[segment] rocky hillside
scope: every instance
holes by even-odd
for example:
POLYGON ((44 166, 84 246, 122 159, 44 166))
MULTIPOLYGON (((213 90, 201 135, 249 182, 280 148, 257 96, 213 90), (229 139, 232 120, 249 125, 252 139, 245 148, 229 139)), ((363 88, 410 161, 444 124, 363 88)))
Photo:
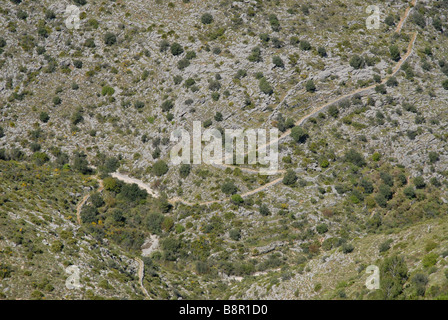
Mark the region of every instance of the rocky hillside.
POLYGON ((38 1, 3 0, 0 9, 0 299, 82 299, 107 298, 130 299, 242 299, 427 299, 448 297, 446 221, 448 209, 448 40, 448 0, 347 1, 290 1, 108 0, 38 1), (258 175, 261 165, 215 166, 200 164, 175 166, 170 162, 171 132, 181 128, 191 132, 194 121, 200 121, 204 129, 279 129, 281 137, 279 141, 279 171, 273 176, 258 175), (380 290, 370 291, 365 287, 367 265, 378 265, 382 278, 380 290), (79 267, 81 288, 68 289, 66 268, 72 265, 79 267), (379 8, 379 28, 366 28, 373 13, 366 8, 371 5, 379 8))

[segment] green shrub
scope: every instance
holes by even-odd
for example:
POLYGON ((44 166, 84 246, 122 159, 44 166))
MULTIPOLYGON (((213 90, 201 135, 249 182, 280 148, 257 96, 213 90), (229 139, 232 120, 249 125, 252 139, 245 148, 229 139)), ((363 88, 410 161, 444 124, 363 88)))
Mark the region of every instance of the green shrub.
POLYGON ((13 271, 12 267, 8 265, 7 266, 4 262, 0 262, 0 280, 2 280, 6 278, 10 277, 13 271))
POLYGON ((104 37, 104 41, 106 45, 111 46, 117 42, 117 39, 115 34, 110 32, 107 32, 104 37))
POLYGON ((274 94, 272 93, 274 92, 272 87, 266 79, 264 77, 260 79, 259 83, 259 87, 261 91, 265 94, 270 95, 274 94))
POLYGON ((395 184, 394 183, 393 176, 386 172, 382 171, 380 173, 380 177, 385 184, 391 187, 395 184))
POLYGON ((342 251, 345 255, 346 254, 353 252, 354 248, 353 244, 349 243, 344 243, 342 246, 342 251))
POLYGON ((375 88, 375 91, 378 93, 383 94, 387 94, 387 90, 384 84, 379 84, 381 85, 377 85, 375 88))
POLYGON ((190 61, 187 59, 181 59, 180 61, 179 59, 177 66, 179 70, 182 70, 186 68, 190 65, 190 61))
POLYGON ((299 46, 301 50, 308 51, 312 49, 311 44, 306 40, 301 40, 299 46))
POLYGON ((229 230, 229 236, 232 240, 236 241, 240 240, 241 236, 241 230, 237 228, 236 228, 229 230))
POLYGON ((213 91, 217 91, 220 90, 221 86, 220 82, 217 80, 211 80, 209 83, 209 90, 213 91))
POLYGON ((212 15, 210 13, 206 13, 201 16, 201 22, 206 25, 213 23, 214 19, 212 15))
POLYGON ((173 81, 175 85, 178 85, 182 83, 183 79, 183 77, 179 75, 177 75, 173 77, 173 81))
POLYGON ((270 41, 270 37, 269 34, 265 33, 261 33, 259 36, 260 40, 264 43, 266 44, 267 43, 270 41))
POLYGON ((84 152, 78 153, 80 152, 75 152, 74 154, 72 168, 76 171, 81 172, 79 173, 85 174, 89 173, 88 163, 87 156, 84 152))
POLYGON ((113 88, 109 86, 103 86, 102 89, 102 95, 105 96, 107 95, 112 96, 115 92, 114 88, 113 88))
POLYGON ((282 181, 283 183, 284 184, 288 186, 293 186, 296 182, 299 179, 294 171, 295 170, 289 169, 285 175, 282 181))
POLYGON ((397 84, 399 84, 397 79, 395 78, 397 77, 391 77, 386 81, 386 85, 389 87, 395 87, 399 85, 397 84))
POLYGON ((238 190, 238 189, 234 183, 233 181, 228 181, 221 186, 221 191, 224 193, 228 195, 236 194, 238 190))
POLYGON ((388 200, 387 200, 385 196, 381 194, 377 194, 374 199, 375 199, 376 202, 380 207, 385 208, 387 205, 388 200))
POLYGON ((400 51, 397 45, 391 45, 389 49, 391 59, 398 62, 401 58, 400 51))
POLYGON ((179 169, 179 171, 180 177, 184 179, 189 176, 189 175, 191 171, 191 165, 189 164, 182 164, 179 169))
POLYGON ((325 168, 329 167, 330 164, 328 160, 327 159, 323 159, 320 163, 321 168, 325 168))
POLYGON ((413 187, 411 186, 407 187, 403 190, 403 193, 407 198, 412 199, 416 197, 416 193, 413 187))
POLYGON ((151 233, 159 234, 161 231, 161 225, 164 219, 164 217, 162 214, 158 213, 150 213, 147 218, 146 221, 148 229, 151 233))
POLYGON ((316 226, 316 230, 319 234, 323 234, 327 232, 328 230, 328 225, 324 223, 322 224, 320 224, 316 226))
POLYGON ((385 23, 389 26, 391 26, 395 25, 395 23, 393 15, 388 15, 385 19, 385 23))
POLYGON ((374 187, 371 181, 365 178, 363 178, 360 182, 361 187, 363 188, 365 193, 368 194, 369 194, 373 193, 374 189, 374 187))
POLYGON ((35 152, 32 157, 32 158, 39 167, 50 160, 47 154, 42 152, 35 152))
POLYGON ((284 45, 283 41, 276 37, 275 37, 273 38, 272 39, 272 43, 273 47, 278 49, 283 47, 284 45))
POLYGON ((130 202, 138 202, 138 201, 146 199, 148 195, 147 191, 145 190, 140 189, 138 185, 134 183, 132 184, 124 184, 121 186, 121 190, 119 194, 120 197, 125 199, 130 202))
MULTIPOLYGON (((44 294, 38 290, 34 290, 31 294, 31 298, 34 300, 42 300, 40 299, 44 298, 44 294)), ((20 0, 14 0, 14 2, 18 1, 20 0)))
MULTIPOLYGON (((43 112, 41 112, 39 116, 40 121, 45 122, 43 123, 47 123, 48 122, 50 118, 48 114, 49 113, 43 112)), ((1 133, 0 136, 1 138, 1 133)))
POLYGON ((62 103, 62 99, 60 97, 56 96, 55 96, 52 101, 55 106, 58 105, 60 105, 62 103))
POLYGON ((274 14, 270 14, 269 16, 269 20, 271 27, 273 31, 278 32, 280 29, 280 23, 276 15, 274 14))
POLYGON ((216 112, 215 116, 214 117, 215 121, 220 122, 223 120, 223 116, 221 112, 216 112))
POLYGON ((439 155, 437 152, 431 151, 433 152, 429 152, 428 156, 431 164, 435 163, 440 160, 439 155))
POLYGON ((170 217, 165 217, 163 221, 162 222, 161 227, 163 231, 168 232, 173 228, 174 224, 174 222, 172 218, 170 217))
POLYGON ((278 56, 274 56, 272 59, 272 61, 275 66, 275 67, 284 68, 284 63, 282 59, 278 56))
POLYGON ((237 74, 235 76, 236 79, 241 79, 247 76, 247 71, 242 69, 239 69, 237 72, 237 74))
POLYGON ((372 160, 376 162, 378 162, 381 158, 381 154, 377 152, 375 152, 372 156, 372 160))
POLYGON ((83 65, 82 61, 80 60, 75 60, 74 59, 73 64, 77 69, 81 69, 83 65))
POLYGON ((187 51, 185 58, 188 60, 191 60, 197 57, 196 52, 194 51, 187 51))
POLYGON ((261 204, 259 208, 259 213, 263 216, 267 216, 271 214, 271 213, 268 206, 264 204, 261 204))
POLYGON ((319 57, 320 55, 322 58, 327 57, 327 53, 325 48, 323 47, 319 47, 318 50, 319 57))
POLYGON ((328 109, 328 113, 331 117, 336 118, 337 118, 339 114, 339 110, 337 106, 335 105, 331 105, 328 109))
POLYGON ((360 167, 365 166, 366 164, 364 157, 354 149, 349 149, 345 154, 344 158, 346 162, 349 162, 360 167))
POLYGON ((82 122, 83 122, 84 119, 81 111, 79 110, 75 112, 74 112, 71 118, 71 123, 74 125, 76 125, 82 122))
POLYGON ((160 177, 167 173, 169 169, 167 164, 162 160, 159 160, 153 165, 152 170, 153 174, 160 177))
POLYGON ((93 206, 96 208, 102 207, 105 203, 100 193, 96 192, 91 195, 90 200, 93 206))
POLYGON ((99 25, 99 24, 98 20, 97 20, 93 18, 89 18, 87 22, 89 26, 95 29, 98 29, 99 25))
POLYGON ((385 199, 390 200, 392 198, 393 194, 393 193, 390 187, 386 184, 381 184, 379 187, 379 194, 383 196, 385 199))
POLYGON ((176 260, 178 252, 181 247, 181 241, 177 239, 173 238, 166 238, 162 240, 161 241, 161 247, 163 250, 165 260, 174 261, 176 260))
POLYGON ((174 104, 171 100, 167 100, 163 102, 161 106, 162 111, 167 112, 171 110, 174 106, 174 104))
POLYGON ((406 282, 408 278, 408 269, 406 263, 403 258, 395 255, 396 256, 389 257, 384 260, 380 267, 380 285, 382 297, 384 299, 390 300, 391 299, 396 299, 403 291, 403 287, 406 282))
POLYGON ((305 143, 309 136, 307 131, 301 127, 300 126, 296 126, 291 129, 291 136, 294 140, 295 142, 300 143, 305 143))
POLYGON ((350 59, 349 63, 353 68, 358 69, 364 68, 365 65, 365 61, 363 57, 356 55, 355 55, 350 59))
POLYGON ((423 267, 427 269, 436 265, 438 258, 438 254, 434 253, 430 253, 430 254, 424 256, 422 260, 422 263, 423 267))
POLYGON ((382 253, 383 253, 389 250, 391 245, 394 242, 392 241, 394 240, 391 239, 387 240, 381 243, 379 247, 379 252, 382 253))
POLYGON ((183 233, 185 231, 185 227, 183 225, 179 224, 178 223, 175 227, 175 232, 178 234, 183 233))
POLYGON ((139 100, 136 100, 134 103, 134 107, 139 110, 140 109, 144 108, 145 104, 145 103, 139 100))
POLYGON ((426 21, 424 15, 419 12, 413 11, 415 12, 411 15, 410 20, 417 25, 422 28, 425 28, 426 26, 426 21))
POLYGON ((442 87, 446 90, 448 90, 448 79, 444 80, 442 83, 442 87))
POLYGON ((260 47, 257 46, 252 49, 251 53, 248 57, 248 60, 252 62, 262 62, 261 51, 260 47))
POLYGON ((414 178, 413 182, 416 188, 419 189, 424 189, 426 186, 426 184, 422 176, 417 176, 419 177, 414 178))
POLYGON ((313 80, 311 79, 306 82, 305 88, 307 92, 311 92, 312 93, 316 91, 316 87, 313 80))
POLYGON ((231 202, 234 204, 239 205, 243 203, 244 203, 244 199, 239 195, 237 194, 235 194, 231 196, 231 202))
POLYGON ((159 44, 160 52, 166 52, 170 47, 170 45, 168 41, 166 40, 162 40, 159 44))
POLYGON ((294 46, 296 46, 300 43, 300 39, 296 36, 291 36, 290 39, 290 44, 294 46))
POLYGON ((175 56, 177 56, 183 53, 184 51, 183 47, 178 43, 176 42, 172 44, 170 49, 172 54, 175 56))
POLYGON ((89 224, 93 222, 96 223, 98 220, 98 216, 97 218, 98 213, 97 209, 91 206, 87 205, 85 205, 82 210, 80 215, 81 215, 82 222, 85 223, 89 224))

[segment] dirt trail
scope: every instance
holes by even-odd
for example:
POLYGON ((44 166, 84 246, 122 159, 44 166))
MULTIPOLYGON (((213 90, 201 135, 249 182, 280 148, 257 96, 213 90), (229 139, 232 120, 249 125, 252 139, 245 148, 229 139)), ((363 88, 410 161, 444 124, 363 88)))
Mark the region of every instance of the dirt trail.
POLYGON ((159 195, 157 191, 153 190, 150 186, 146 184, 142 181, 138 179, 130 177, 127 175, 116 172, 111 174, 112 177, 117 178, 117 179, 129 184, 137 184, 140 188, 145 190, 151 195, 156 198, 160 196, 159 195))
POLYGON ((252 195, 262 191, 270 187, 279 183, 283 180, 283 177, 281 177, 277 179, 262 186, 249 192, 245 193, 241 195, 243 198, 248 197, 252 195))
POLYGON ((90 196, 90 194, 86 194, 88 195, 85 195, 79 204, 77 205, 76 209, 77 221, 80 226, 81 224, 81 219, 80 215, 82 208, 89 198, 90 196))
POLYGON ((151 299, 151 298, 145 287, 143 286, 144 270, 144 265, 143 261, 139 258, 135 258, 135 259, 138 264, 138 272, 139 282, 141 289, 148 298, 151 299))
MULTIPOLYGON (((243 172, 251 173, 255 174, 259 174, 260 172, 260 170, 256 170, 248 168, 233 165, 225 164, 214 164, 215 167, 219 167, 224 169, 229 168, 234 169, 238 168, 239 169, 243 172)), ((279 174, 284 173, 286 173, 286 170, 277 170, 276 172, 279 174)))
POLYGON ((411 3, 411 5, 412 7, 408 7, 405 12, 405 13, 398 24, 395 32, 398 33, 400 33, 404 24, 406 21, 412 9, 416 5, 417 1, 418 0, 413 0, 411 3))

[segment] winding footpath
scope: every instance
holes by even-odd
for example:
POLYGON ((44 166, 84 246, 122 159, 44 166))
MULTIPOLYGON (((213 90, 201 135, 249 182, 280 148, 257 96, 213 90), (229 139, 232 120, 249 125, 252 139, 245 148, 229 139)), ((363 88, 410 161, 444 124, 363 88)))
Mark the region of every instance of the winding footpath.
POLYGON ((141 289, 146 296, 150 299, 152 298, 150 296, 143 284, 144 274, 144 265, 143 261, 139 258, 138 257, 134 259, 138 264, 138 274, 139 282, 141 289))

